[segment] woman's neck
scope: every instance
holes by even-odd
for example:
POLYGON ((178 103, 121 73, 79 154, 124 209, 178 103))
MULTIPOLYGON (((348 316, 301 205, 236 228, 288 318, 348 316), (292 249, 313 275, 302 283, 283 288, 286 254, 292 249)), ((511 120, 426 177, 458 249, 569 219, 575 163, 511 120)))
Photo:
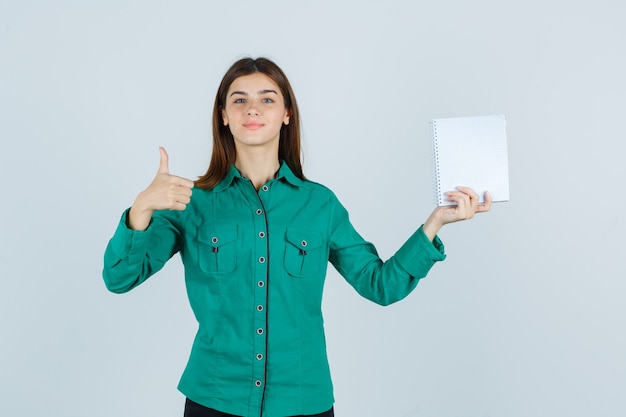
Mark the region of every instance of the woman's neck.
POLYGON ((274 178, 280 166, 280 163, 276 152, 267 153, 267 152, 256 153, 252 152, 241 152, 237 151, 235 166, 243 176, 251 180, 254 186, 257 190, 273 178, 274 178))

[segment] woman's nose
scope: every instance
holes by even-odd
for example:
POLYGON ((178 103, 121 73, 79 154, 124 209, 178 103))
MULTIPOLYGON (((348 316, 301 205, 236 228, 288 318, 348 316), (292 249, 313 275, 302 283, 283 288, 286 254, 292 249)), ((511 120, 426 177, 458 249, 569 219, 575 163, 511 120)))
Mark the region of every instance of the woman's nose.
POLYGON ((255 115, 259 115, 258 107, 255 104, 251 103, 248 109, 247 114, 250 116, 255 115))

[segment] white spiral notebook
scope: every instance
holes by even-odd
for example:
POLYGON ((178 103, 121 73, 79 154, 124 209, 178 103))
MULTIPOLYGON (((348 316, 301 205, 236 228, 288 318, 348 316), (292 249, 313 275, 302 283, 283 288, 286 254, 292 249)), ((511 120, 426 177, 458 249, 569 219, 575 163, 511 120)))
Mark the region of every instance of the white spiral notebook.
POLYGON ((446 192, 455 190, 457 186, 466 186, 471 188, 480 195, 480 203, 484 202, 484 191, 489 191, 494 202, 503 202, 509 200, 509 185, 506 128, 506 121, 503 115, 436 119, 432 121, 436 199, 437 205, 442 206, 456 204, 446 201, 446 192))

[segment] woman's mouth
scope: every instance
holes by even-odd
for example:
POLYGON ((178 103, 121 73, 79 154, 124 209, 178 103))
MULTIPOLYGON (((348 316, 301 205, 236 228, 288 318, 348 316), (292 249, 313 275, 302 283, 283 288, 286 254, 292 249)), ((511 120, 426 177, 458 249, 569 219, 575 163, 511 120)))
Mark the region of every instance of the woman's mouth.
POLYGON ((257 122, 248 122, 250 123, 246 123, 243 125, 246 129, 253 130, 257 130, 263 127, 264 125, 264 124, 257 122))

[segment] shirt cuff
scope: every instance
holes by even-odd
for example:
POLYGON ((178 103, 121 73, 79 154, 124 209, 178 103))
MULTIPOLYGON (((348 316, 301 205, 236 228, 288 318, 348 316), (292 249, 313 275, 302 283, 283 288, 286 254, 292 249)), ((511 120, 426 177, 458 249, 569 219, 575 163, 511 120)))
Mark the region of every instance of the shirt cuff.
POLYGON ((395 256, 400 265, 414 277, 424 277, 436 261, 443 261, 446 257, 444 245, 438 236, 431 242, 424 232, 422 225, 406 242, 396 253, 395 256))
POLYGON ((127 209, 122 215, 114 235, 110 241, 110 245, 113 252, 119 259, 127 259, 129 263, 141 262, 145 255, 147 248, 150 235, 150 225, 145 231, 133 230, 128 227, 127 220, 129 209, 127 209))

